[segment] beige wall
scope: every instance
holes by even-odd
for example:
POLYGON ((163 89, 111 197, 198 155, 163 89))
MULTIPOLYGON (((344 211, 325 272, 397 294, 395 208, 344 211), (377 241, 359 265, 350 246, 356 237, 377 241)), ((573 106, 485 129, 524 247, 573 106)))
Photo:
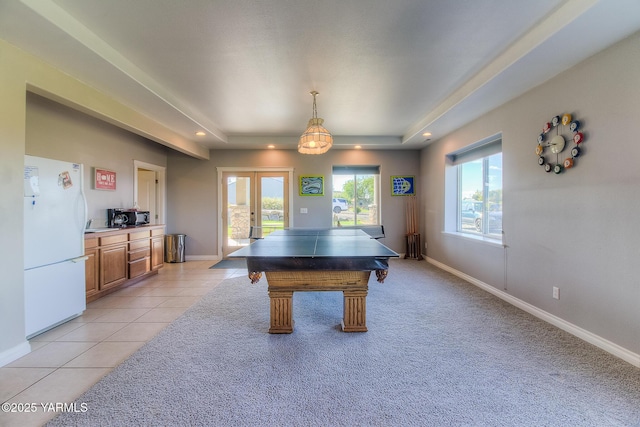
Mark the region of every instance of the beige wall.
POLYGON ((187 234, 186 257, 220 258, 218 247, 218 226, 221 215, 217 204, 220 187, 217 178, 217 167, 293 168, 293 214, 291 225, 297 227, 331 227, 331 177, 333 165, 380 165, 381 177, 381 221, 385 227, 386 237, 382 242, 396 251, 404 252, 404 234, 406 229, 404 218, 404 197, 390 196, 390 176, 395 175, 414 175, 418 180, 420 157, 418 151, 411 150, 401 151, 332 150, 321 156, 302 155, 293 150, 212 150, 208 161, 199 160, 174 152, 168 154, 168 214, 167 229, 169 233, 187 234), (298 177, 302 175, 321 175, 325 177, 325 197, 302 197, 298 195, 298 177), (300 214, 300 207, 308 208, 308 214, 300 214))
POLYGON ((26 143, 26 154, 72 162, 81 163, 85 166, 84 175, 84 185, 88 208, 88 218, 95 219, 94 226, 103 226, 106 219, 106 208, 132 208, 134 201, 134 159, 162 167, 166 166, 167 149, 163 146, 72 109, 34 94, 27 94, 26 143), (95 167, 104 168, 116 172, 117 181, 115 191, 94 190, 92 172, 95 167))
MULTIPOLYGON (((91 116, 143 136, 160 144, 203 159, 208 158, 208 151, 106 95, 59 71, 0 39, 0 122, 0 195, 0 233, 2 240, 0 247, 0 269, 2 276, 0 283, 0 324, 4 325, 0 336, 0 366, 30 351, 30 347, 25 338, 24 329, 23 225, 21 211, 23 203, 22 188, 24 157, 26 153, 27 113, 27 92, 36 93, 91 116)), ((52 149, 43 142, 41 148, 52 149)))
POLYGON ((428 257, 487 284, 547 313, 582 329, 586 335, 594 334, 635 353, 631 358, 640 364, 640 284, 637 267, 640 201, 640 145, 636 138, 640 108, 640 33, 604 51, 509 103, 433 144, 423 151, 421 160, 423 199, 427 201, 425 224, 428 246, 428 257), (503 133, 503 165, 504 195, 503 224, 506 249, 443 233, 445 154, 498 132, 503 133), (582 154, 576 161, 576 167, 558 176, 545 173, 538 164, 534 149, 543 124, 554 116, 567 112, 581 121, 586 137, 582 154), (560 287, 560 301, 552 298, 552 286, 560 287))
POLYGON ((23 218, 22 214, 23 198, 23 189, 25 122, 25 65, 19 53, 5 47, 0 40, 0 107, 0 190, 0 235, 2 239, 0 246, 0 270, 2 274, 0 281, 0 325, 4 325, 0 334, 0 366, 28 352, 30 348, 25 339, 24 306, 24 295, 23 218))

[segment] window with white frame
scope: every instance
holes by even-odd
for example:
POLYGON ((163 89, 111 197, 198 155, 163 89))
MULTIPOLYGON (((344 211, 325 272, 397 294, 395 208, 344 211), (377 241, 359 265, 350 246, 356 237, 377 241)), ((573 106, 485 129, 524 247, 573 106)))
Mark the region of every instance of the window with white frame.
POLYGON ((375 225, 380 225, 380 196, 380 177, 379 166, 334 166, 332 177, 332 227, 375 225))
POLYGON ((450 231, 502 240, 502 139, 500 134, 478 142, 448 155, 448 163, 446 180, 445 225, 446 231, 450 231))

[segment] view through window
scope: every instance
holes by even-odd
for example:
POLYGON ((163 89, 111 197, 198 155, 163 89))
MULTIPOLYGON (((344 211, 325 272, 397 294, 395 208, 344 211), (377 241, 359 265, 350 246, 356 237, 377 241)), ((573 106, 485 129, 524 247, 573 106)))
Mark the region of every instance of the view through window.
POLYGON ((334 166, 332 180, 332 227, 341 227, 375 225, 379 225, 379 195, 380 191, 379 166, 334 166))
POLYGON ((456 187, 456 232, 480 235, 494 239, 502 239, 502 165, 501 136, 498 135, 479 142, 448 156, 455 170, 455 178, 457 185, 448 187, 452 189, 456 187))
POLYGON ((461 185, 459 210, 460 232, 484 234, 494 238, 501 238, 502 230, 502 154, 500 153, 488 157, 464 163, 459 166, 459 181, 461 185))

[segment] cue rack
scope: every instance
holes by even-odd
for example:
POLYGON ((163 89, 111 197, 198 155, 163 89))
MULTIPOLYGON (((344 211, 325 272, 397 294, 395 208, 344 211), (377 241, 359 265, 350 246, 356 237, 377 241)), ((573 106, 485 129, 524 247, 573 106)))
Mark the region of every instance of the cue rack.
POLYGON ((407 259, 411 259, 422 260, 420 237, 419 231, 418 208, 416 196, 409 196, 405 198, 405 216, 407 233, 406 234, 406 250, 404 258, 407 259))

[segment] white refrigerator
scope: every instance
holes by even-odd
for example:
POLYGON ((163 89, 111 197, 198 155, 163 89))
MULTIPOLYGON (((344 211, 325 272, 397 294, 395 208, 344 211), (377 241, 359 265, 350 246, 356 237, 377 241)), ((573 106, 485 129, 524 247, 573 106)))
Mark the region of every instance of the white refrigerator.
POLYGON ((25 296, 25 337, 30 338, 80 315, 86 308, 85 277, 84 232, 87 216, 87 210, 83 187, 83 166, 80 164, 36 157, 26 155, 25 159, 24 174, 24 274, 25 296))

